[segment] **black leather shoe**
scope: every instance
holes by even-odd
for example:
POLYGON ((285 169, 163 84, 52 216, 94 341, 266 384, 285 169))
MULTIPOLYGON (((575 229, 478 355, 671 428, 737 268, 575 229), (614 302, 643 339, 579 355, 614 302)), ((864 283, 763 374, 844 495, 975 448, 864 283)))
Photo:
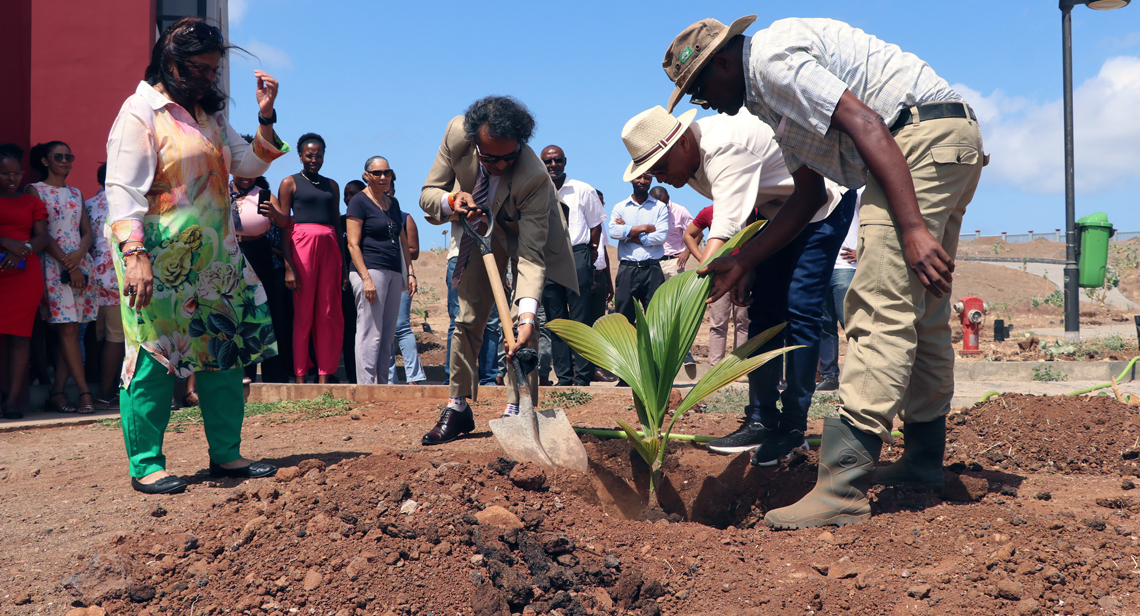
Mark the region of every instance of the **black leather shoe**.
POLYGON ((462 434, 471 432, 475 429, 475 425, 472 412, 468 406, 464 412, 450 407, 444 409, 437 423, 422 439, 422 444, 426 446, 442 444, 453 441, 462 434))
POLYGON ((211 462, 209 466, 209 472, 211 476, 216 477, 241 478, 260 478, 274 475, 278 470, 276 466, 266 463, 258 461, 254 461, 249 465, 244 467, 233 469, 229 469, 217 464, 211 462))
POLYGON ((177 476, 169 475, 149 484, 144 484, 132 477, 131 482, 132 488, 137 491, 146 494, 175 494, 184 492, 187 487, 187 483, 177 476))

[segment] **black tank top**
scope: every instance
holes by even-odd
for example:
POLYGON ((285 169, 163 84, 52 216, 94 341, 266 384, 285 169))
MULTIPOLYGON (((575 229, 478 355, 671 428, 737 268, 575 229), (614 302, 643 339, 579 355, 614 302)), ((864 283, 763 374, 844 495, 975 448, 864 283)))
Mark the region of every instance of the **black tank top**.
POLYGON ((294 222, 299 224, 306 223, 315 224, 334 225, 334 212, 339 213, 338 201, 339 197, 333 190, 329 179, 322 176, 316 186, 302 174, 298 173, 292 176, 295 182, 295 190, 292 203, 294 222))

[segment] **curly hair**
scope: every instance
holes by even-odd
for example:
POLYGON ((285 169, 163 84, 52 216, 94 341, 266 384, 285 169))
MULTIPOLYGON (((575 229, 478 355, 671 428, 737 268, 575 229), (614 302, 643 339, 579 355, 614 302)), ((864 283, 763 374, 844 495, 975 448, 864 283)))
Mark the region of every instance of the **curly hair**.
POLYGON ((326 151, 326 144, 323 138, 319 134, 313 133, 304 133, 299 139, 297 143, 297 150, 299 153, 303 150, 304 146, 310 143, 315 143, 319 144, 322 152, 326 151))
POLYGON ((40 181, 46 181, 49 175, 49 171, 47 166, 43 164, 42 159, 47 157, 53 149, 61 145, 70 148, 65 142, 55 140, 44 143, 39 143, 32 147, 29 153, 29 165, 40 175, 40 181))
POLYGON ((467 140, 474 143, 479 130, 486 126, 489 136, 500 139, 512 139, 524 144, 529 141, 536 127, 535 120, 526 106, 512 96, 488 96, 473 103, 465 112, 464 127, 467 140))
POLYGON ((216 80, 210 85, 203 76, 191 77, 199 73, 188 64, 191 57, 207 53, 220 52, 224 58, 230 49, 243 50, 239 47, 226 43, 219 29, 198 17, 183 17, 167 27, 153 47, 150 62, 145 73, 145 81, 152 86, 161 83, 168 93, 178 102, 197 103, 208 113, 213 114, 224 109, 227 99, 221 88, 221 84, 216 80))

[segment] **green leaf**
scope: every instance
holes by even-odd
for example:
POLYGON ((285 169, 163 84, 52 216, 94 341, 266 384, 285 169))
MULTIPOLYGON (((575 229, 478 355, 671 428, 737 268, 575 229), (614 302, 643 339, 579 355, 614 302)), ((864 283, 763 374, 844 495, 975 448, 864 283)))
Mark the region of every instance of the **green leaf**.
POLYGON ((765 220, 759 220, 747 226, 731 238, 720 248, 713 254, 705 259, 702 263, 702 267, 716 258, 728 254, 742 246, 752 239, 768 222, 765 220))
MULTIPOLYGON (((636 430, 623 421, 615 420, 625 433, 627 438, 631 443, 646 463, 652 468, 654 464, 657 453, 657 449, 651 449, 646 441, 637 435, 636 430)), ((656 441, 656 439, 651 440, 656 441)))
POLYGON ((641 388, 641 372, 637 350, 636 331, 623 315, 614 313, 598 319, 592 328, 581 323, 565 319, 557 319, 547 323, 547 327, 558 335, 577 352, 591 362, 616 375, 633 387, 641 388))
POLYGON ((695 340, 705 312, 707 299, 711 285, 711 277, 699 277, 694 270, 677 275, 665 282, 655 293, 645 316, 651 340, 651 357, 659 376, 656 382, 656 392, 660 414, 663 419, 675 376, 682 367, 684 358, 695 340))

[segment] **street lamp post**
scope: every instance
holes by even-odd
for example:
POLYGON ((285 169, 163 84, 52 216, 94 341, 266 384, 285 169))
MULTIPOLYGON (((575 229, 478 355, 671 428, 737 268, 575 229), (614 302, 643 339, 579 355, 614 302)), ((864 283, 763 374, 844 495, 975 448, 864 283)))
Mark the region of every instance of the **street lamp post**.
POLYGON ((1064 269, 1065 336, 1066 342, 1078 342, 1080 338, 1079 315, 1079 295, 1075 219, 1074 137, 1073 122, 1072 66, 1071 47, 1071 8, 1079 4, 1083 4, 1097 10, 1111 10, 1121 8, 1129 4, 1130 0, 1058 0, 1062 15, 1064 114, 1065 188, 1066 210, 1066 261, 1064 269))

